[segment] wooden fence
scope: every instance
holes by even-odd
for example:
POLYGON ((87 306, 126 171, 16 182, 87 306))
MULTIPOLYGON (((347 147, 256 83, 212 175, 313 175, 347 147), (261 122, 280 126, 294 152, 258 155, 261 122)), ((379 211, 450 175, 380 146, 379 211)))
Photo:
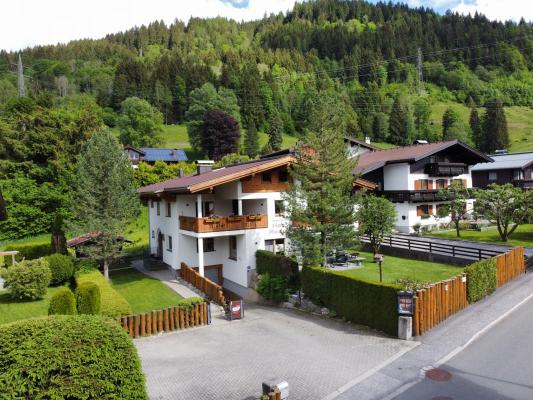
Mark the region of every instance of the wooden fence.
POLYGON ((208 298, 226 308, 227 307, 227 303, 223 293, 223 287, 213 282, 207 278, 200 275, 197 271, 190 267, 186 264, 182 262, 180 268, 180 274, 181 278, 190 283, 195 287, 207 295, 208 298))
POLYGON ((497 277, 498 287, 502 286, 506 283, 520 275, 525 273, 525 268, 524 247, 516 247, 505 254, 500 255, 496 257, 497 273, 497 277))
POLYGON ((201 303, 201 304, 178 306, 136 315, 127 316, 120 318, 120 322, 124 329, 128 332, 131 337, 135 338, 144 336, 155 335, 162 332, 169 332, 209 324, 210 322, 210 311, 207 303, 201 303))
POLYGON ((450 316, 468 305, 466 286, 466 274, 463 273, 452 278, 436 283, 416 292, 414 299, 415 305, 415 311, 413 317, 413 336, 421 335, 450 316))

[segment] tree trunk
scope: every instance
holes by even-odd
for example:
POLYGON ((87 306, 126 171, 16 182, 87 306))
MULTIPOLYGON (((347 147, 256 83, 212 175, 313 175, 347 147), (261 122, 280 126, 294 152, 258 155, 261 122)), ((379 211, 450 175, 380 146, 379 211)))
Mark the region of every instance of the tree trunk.
POLYGON ((104 271, 104 276, 108 281, 109 277, 109 264, 107 259, 104 259, 104 263, 103 267, 104 271))
POLYGON ((383 282, 382 267, 382 262, 379 262, 379 268, 380 278, 380 282, 383 282))
POLYGON ((460 237, 460 226, 458 221, 456 224, 456 233, 457 237, 460 237))

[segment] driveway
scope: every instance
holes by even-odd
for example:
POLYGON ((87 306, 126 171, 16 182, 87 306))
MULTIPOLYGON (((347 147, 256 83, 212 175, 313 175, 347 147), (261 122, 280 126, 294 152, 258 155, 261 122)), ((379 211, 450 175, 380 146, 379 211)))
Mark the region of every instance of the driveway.
POLYGON ((135 344, 139 352, 146 377, 148 390, 151 399, 257 399, 261 393, 261 382, 273 378, 279 378, 289 383, 291 400, 316 400, 333 397, 347 389, 365 376, 395 359, 414 347, 416 343, 397 340, 363 327, 304 314, 298 311, 254 306, 245 310, 245 319, 231 322, 217 321, 212 326, 135 340, 135 344))

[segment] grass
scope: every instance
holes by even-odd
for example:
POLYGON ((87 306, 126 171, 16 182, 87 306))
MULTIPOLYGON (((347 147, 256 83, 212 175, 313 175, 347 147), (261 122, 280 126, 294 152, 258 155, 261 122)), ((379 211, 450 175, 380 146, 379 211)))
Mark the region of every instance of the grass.
POLYGON ((176 293, 160 281, 133 269, 127 269, 129 270, 111 271, 110 275, 112 283, 112 287, 124 297, 130 305, 134 314, 157 310, 176 305, 183 298, 176 293))
POLYGON ((56 287, 49 287, 44 298, 36 301, 19 301, 11 299, 8 290, 0 291, 0 324, 3 324, 23 319, 46 316, 48 315, 48 310, 50 299, 57 291, 61 286, 56 287))
POLYGON ((493 243, 502 244, 506 244, 516 246, 522 246, 533 247, 533 224, 525 224, 519 226, 511 236, 507 242, 502 242, 496 229, 484 230, 485 231, 463 230, 461 232, 461 237, 457 238, 455 230, 451 231, 432 232, 427 234, 434 237, 452 239, 468 240, 493 243))
MULTIPOLYGON (((411 259, 385 255, 382 265, 384 282, 394 283, 397 279, 406 278, 421 282, 437 282, 451 277, 463 272, 463 267, 456 266, 445 264, 411 259)), ((363 267, 359 269, 350 270, 342 273, 342 274, 353 277, 368 280, 379 281, 379 264, 373 262, 373 257, 372 253, 366 252, 360 252, 360 256, 364 258, 363 267)))

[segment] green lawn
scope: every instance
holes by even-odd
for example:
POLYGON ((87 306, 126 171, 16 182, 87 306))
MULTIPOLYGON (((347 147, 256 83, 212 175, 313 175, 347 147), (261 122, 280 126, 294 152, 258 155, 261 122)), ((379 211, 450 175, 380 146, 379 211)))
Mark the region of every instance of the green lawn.
POLYGON ((0 324, 3 324, 23 319, 35 317, 39 317, 48 315, 48 308, 50 300, 59 287, 49 287, 45 296, 43 299, 34 301, 20 301, 12 300, 7 290, 0 290, 0 324))
POLYGON ((110 276, 112 283, 112 287, 116 290, 127 300, 135 314, 153 310, 157 310, 176 305, 183 298, 176 293, 161 282, 133 269, 126 269, 128 270, 111 271, 110 276))
POLYGON ((533 224, 525 224, 519 226, 509 239, 508 242, 502 242, 496 229, 485 230, 483 231, 465 230, 461 231, 461 237, 457 239, 455 231, 432 232, 428 234, 435 237, 455 239, 470 240, 483 242, 487 242, 512 245, 517 246, 524 246, 533 247, 533 224))
MULTIPOLYGON (((423 261, 385 255, 382 265, 384 282, 388 282, 392 283, 398 279, 405 278, 422 282, 437 282, 454 276, 464 271, 462 267, 439 263, 423 261)), ((373 257, 372 253, 366 252, 360 252, 361 257, 365 258, 362 268, 348 271, 341 273, 352 277, 370 280, 379 281, 379 264, 373 262, 373 257)))

